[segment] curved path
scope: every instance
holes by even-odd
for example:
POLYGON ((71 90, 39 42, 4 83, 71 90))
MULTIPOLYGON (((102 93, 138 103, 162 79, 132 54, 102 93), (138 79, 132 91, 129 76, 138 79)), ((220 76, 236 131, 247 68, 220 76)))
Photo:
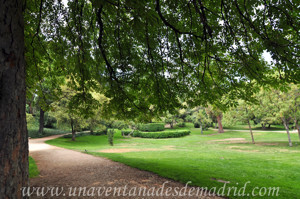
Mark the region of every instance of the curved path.
MULTIPOLYGON (((51 192, 60 193, 56 198, 201 198, 194 196, 188 196, 188 191, 192 189, 190 186, 185 192, 184 189, 185 185, 159 176, 150 172, 144 171, 124 165, 124 164, 116 162, 103 158, 90 155, 75 151, 49 145, 44 143, 47 140, 59 137, 59 135, 45 138, 35 139, 29 139, 29 145, 30 155, 35 159, 41 176, 30 179, 30 191, 37 187, 44 187, 44 193, 48 190, 47 194, 44 198, 50 198, 51 192), (164 194, 169 186, 172 189, 171 194, 179 195, 180 190, 182 194, 186 193, 186 196, 179 197, 169 196, 157 197, 152 194, 161 194, 162 189, 164 194), (55 186, 55 190, 50 188, 55 186), (75 192, 76 196, 71 195, 75 192), (144 197, 148 195, 150 197, 144 197)), ((38 190, 34 191, 31 198, 42 198, 37 196, 37 192, 41 192, 42 188, 38 190)), ((218 198, 216 197, 200 197, 203 198, 218 198)), ((192 194, 196 194, 198 191, 193 191, 192 194)))

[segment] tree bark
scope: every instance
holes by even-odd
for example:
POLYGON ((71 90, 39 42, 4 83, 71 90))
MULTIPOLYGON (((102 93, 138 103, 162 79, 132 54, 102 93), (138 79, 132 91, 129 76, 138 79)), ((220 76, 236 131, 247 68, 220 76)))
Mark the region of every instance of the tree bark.
POLYGON ((284 118, 282 118, 283 123, 285 128, 287 132, 289 144, 290 147, 292 147, 292 143, 289 130, 289 124, 288 120, 287 120, 284 118))
POLYGON ((252 143, 255 144, 255 142, 253 134, 251 125, 249 120, 248 119, 248 124, 251 136, 252 140, 252 143))
POLYGON ((39 123, 39 134, 43 134, 44 126, 44 112, 42 108, 40 108, 40 112, 39 123))
POLYGON ((0 3, 0 198, 24 198, 22 195, 21 188, 28 186, 28 137, 26 125, 26 118, 25 109, 26 105, 25 84, 25 72, 24 49, 24 33, 23 10, 23 0, 12 0, 6 1, 1 0, 0 3))
POLYGON ((217 116, 218 128, 218 133, 224 133, 224 130, 222 124, 222 114, 221 114, 217 116))
POLYGON ((201 123, 200 126, 201 134, 203 134, 203 128, 201 123))
POLYGON ((75 141, 76 135, 74 126, 74 122, 72 118, 71 120, 71 124, 72 134, 72 141, 75 141))

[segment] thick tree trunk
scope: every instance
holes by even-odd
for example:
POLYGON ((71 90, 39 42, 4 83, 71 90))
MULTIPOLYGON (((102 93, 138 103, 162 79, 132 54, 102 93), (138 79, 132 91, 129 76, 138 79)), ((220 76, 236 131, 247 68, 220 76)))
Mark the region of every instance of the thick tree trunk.
POLYGON ((262 126, 262 130, 266 130, 266 124, 261 124, 262 126))
POLYGON ((282 118, 283 123, 285 128, 287 132, 289 144, 290 147, 292 147, 292 143, 289 130, 289 122, 284 118, 282 118))
POLYGON ((39 134, 43 134, 44 126, 44 112, 42 108, 40 108, 40 112, 39 123, 39 134))
POLYGON ((21 188, 28 186, 28 138, 26 126, 26 118, 25 109, 26 105, 25 88, 25 72, 24 49, 24 26, 22 8, 23 4, 23 0, 0 0, 0 198, 23 198, 21 192, 21 188))
POLYGON ((218 128, 218 133, 224 133, 224 130, 222 124, 222 114, 221 114, 217 116, 218 128))
POLYGON ((251 125, 249 120, 248 119, 248 124, 251 136, 252 140, 252 143, 255 144, 255 142, 253 134, 251 125))

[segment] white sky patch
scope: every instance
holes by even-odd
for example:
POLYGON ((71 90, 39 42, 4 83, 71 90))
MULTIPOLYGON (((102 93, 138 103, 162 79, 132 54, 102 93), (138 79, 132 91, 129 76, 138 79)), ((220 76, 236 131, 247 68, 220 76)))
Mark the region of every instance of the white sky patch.
POLYGON ((262 57, 265 58, 263 59, 269 63, 267 64, 271 64, 273 59, 272 58, 270 53, 265 50, 264 51, 262 55, 262 57))

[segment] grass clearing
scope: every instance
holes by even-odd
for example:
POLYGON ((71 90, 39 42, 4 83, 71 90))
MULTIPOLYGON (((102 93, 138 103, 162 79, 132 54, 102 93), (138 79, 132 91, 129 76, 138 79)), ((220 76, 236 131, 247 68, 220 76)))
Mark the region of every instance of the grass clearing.
MULTIPOLYGON (((230 182, 227 186, 232 186, 243 187, 246 182, 251 181, 247 186, 246 193, 251 192, 254 187, 280 187, 279 198, 299 198, 300 182, 300 147, 299 139, 297 134, 292 134, 291 137, 293 141, 294 147, 288 147, 287 135, 283 133, 271 132, 254 132, 254 136, 256 140, 257 144, 251 144, 250 134, 246 132, 229 131, 222 134, 219 134, 212 130, 204 131, 204 135, 200 135, 200 129, 195 129, 189 123, 188 126, 180 129, 191 129, 191 135, 179 138, 155 139, 123 137, 118 129, 114 139, 114 147, 108 145, 107 136, 88 136, 77 138, 77 141, 73 142, 69 139, 63 138, 59 138, 47 141, 48 144, 81 151, 87 150, 91 154, 98 156, 105 157, 115 161, 121 162, 127 165, 159 174, 161 176, 173 179, 185 183, 192 180, 192 184, 202 187, 222 187, 225 182, 230 182), (123 150, 123 153, 115 152, 104 153, 100 150, 123 150), (165 146, 173 146, 171 150, 165 146)), ((232 194, 230 198, 235 198, 232 194)))

